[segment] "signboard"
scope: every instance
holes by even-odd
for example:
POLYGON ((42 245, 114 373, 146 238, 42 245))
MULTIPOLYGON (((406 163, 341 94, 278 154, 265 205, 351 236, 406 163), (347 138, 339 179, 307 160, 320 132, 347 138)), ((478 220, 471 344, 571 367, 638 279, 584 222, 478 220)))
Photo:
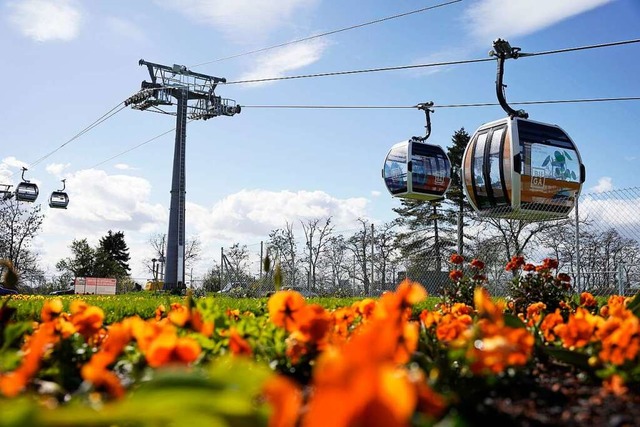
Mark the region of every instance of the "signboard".
POLYGON ((116 288, 117 280, 112 278, 77 277, 74 282, 76 295, 77 294, 112 295, 116 295, 116 288))

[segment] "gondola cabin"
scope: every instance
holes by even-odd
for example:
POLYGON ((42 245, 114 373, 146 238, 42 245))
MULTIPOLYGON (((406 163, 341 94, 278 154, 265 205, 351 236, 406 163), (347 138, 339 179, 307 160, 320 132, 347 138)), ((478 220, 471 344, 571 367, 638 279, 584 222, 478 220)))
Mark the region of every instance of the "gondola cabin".
POLYGON ((52 208, 66 209, 69 202, 69 198, 66 192, 60 191, 55 191, 51 193, 49 200, 49 206, 52 208))
POLYGON ((39 194, 39 190, 37 184, 26 181, 23 181, 18 184, 16 188, 15 193, 16 200, 20 201, 31 202, 35 202, 39 194))
POLYGON ((430 201, 442 198, 450 185, 451 179, 451 163, 445 151, 439 146, 425 143, 415 139, 412 139, 395 144, 390 150, 386 157, 382 172, 385 184, 389 192, 396 197, 430 201))
POLYGON ((462 163, 462 173, 465 194, 475 210, 484 216, 513 219, 532 220, 546 220, 566 218, 574 207, 585 178, 585 169, 576 146, 567 133, 558 126, 534 121, 519 117, 507 117, 481 126, 474 134, 464 152, 462 163))

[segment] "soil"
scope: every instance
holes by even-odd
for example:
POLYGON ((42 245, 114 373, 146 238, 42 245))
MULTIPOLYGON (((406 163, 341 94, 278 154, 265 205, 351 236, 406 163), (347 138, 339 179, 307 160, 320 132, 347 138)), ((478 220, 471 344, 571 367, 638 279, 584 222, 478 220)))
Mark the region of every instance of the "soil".
POLYGON ((536 368, 528 380, 514 387, 496 389, 482 399, 463 409, 464 418, 471 421, 471 425, 498 426, 560 426, 617 427, 640 426, 640 390, 631 388, 622 397, 606 392, 597 382, 580 376, 569 367, 558 365, 547 365, 536 368))

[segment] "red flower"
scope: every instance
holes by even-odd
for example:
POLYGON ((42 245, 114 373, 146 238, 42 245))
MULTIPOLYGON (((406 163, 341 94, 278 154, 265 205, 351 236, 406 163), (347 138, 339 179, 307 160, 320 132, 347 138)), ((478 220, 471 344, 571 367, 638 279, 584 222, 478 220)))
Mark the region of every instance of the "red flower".
POLYGON ((455 253, 451 255, 450 260, 451 263, 454 264, 458 265, 463 263, 464 262, 464 258, 460 255, 456 253, 455 253))
POLYGON ((453 281, 459 281, 464 275, 464 273, 460 270, 452 270, 449 274, 449 278, 453 281))
POLYGON ((515 271, 519 269, 525 264, 524 257, 522 256, 514 256, 507 264, 505 268, 506 271, 515 271))
POLYGON ((474 268, 479 270, 483 270, 485 268, 485 264, 481 260, 474 258, 470 263, 470 265, 474 268))

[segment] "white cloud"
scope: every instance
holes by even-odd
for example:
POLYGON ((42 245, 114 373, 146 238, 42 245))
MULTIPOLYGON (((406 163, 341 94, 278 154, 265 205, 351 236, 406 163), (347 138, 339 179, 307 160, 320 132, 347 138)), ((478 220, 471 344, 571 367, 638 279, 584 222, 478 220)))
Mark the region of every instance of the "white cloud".
MULTIPOLYGON (((89 169, 66 175, 66 190, 70 199, 68 209, 49 209, 45 200, 40 200, 45 216, 42 231, 34 243, 49 274, 56 274, 54 266, 57 261, 71 255, 69 247, 73 240, 86 238, 91 246, 97 246, 100 239, 110 230, 124 232, 131 256, 130 264, 132 276, 139 280, 147 275, 144 260, 153 256, 148 240, 152 234, 167 233, 168 221, 168 207, 150 203, 151 184, 145 179, 127 175, 110 175, 101 170, 89 169)), ((187 202, 186 220, 187 236, 197 236, 202 245, 202 260, 195 268, 195 275, 203 275, 219 253, 221 246, 229 246, 235 243, 246 244, 257 244, 268 239, 269 232, 277 228, 284 228, 287 222, 294 225, 296 237, 303 238, 300 221, 330 217, 337 230, 355 230, 359 227, 358 218, 368 218, 369 199, 363 198, 338 199, 322 191, 286 191, 244 190, 227 197, 210 207, 187 202)), ((41 186, 41 198, 45 190, 41 186)))
POLYGON ((380 191, 376 190, 372 190, 371 192, 371 196, 376 198, 381 196, 382 193, 380 191))
POLYGON ((22 0, 9 3, 8 7, 10 11, 9 18, 10 22, 25 36, 39 42, 53 41, 55 40, 70 41, 78 36, 82 19, 81 12, 75 0, 22 0))
POLYGON ((124 37, 129 41, 142 42, 147 40, 147 37, 143 30, 132 22, 121 18, 111 17, 107 17, 106 22, 107 28, 117 35, 124 37))
POLYGON ((236 41, 252 41, 263 38, 272 31, 286 24, 292 23, 294 13, 298 11, 311 8, 319 0, 280 0, 274 1, 250 0, 155 0, 158 4, 176 11, 199 23, 208 24, 224 32, 227 38, 236 41))
POLYGON ((130 165, 123 163, 118 163, 113 166, 115 169, 122 170, 136 170, 136 168, 135 168, 130 165))
POLYGON ((590 188, 591 191, 598 193, 606 192, 610 191, 614 189, 613 183, 611 177, 602 177, 598 180, 598 184, 595 186, 590 188))
POLYGON ((57 163, 53 163, 55 164, 50 164, 46 166, 46 171, 51 174, 55 176, 61 176, 64 170, 70 167, 69 163, 65 164, 57 163))
POLYGON ((210 209, 192 204, 187 204, 187 218, 201 238, 208 241, 220 241, 237 242, 249 240, 264 240, 272 230, 285 227, 287 222, 297 227, 303 221, 318 218, 332 217, 332 224, 339 228, 353 228, 358 217, 367 217, 368 200, 364 198, 339 199, 321 191, 281 191, 277 192, 262 190, 244 190, 226 197, 210 209))
POLYGON ((90 169, 77 172, 67 177, 66 184, 66 191, 70 196, 69 208, 61 215, 55 215, 55 221, 44 225, 65 232, 72 232, 76 234, 89 233, 97 229, 105 230, 126 228, 130 230, 139 230, 148 223, 163 220, 165 216, 164 208, 158 205, 152 205, 148 202, 151 186, 146 179, 125 175, 110 175, 100 170, 90 169))
POLYGON ((563 20, 601 6, 615 0, 571 0, 567 1, 549 0, 480 0, 475 2, 466 10, 464 18, 470 31, 475 38, 481 38, 483 43, 492 41, 497 38, 507 38, 529 34, 545 28, 563 20))
MULTIPOLYGON (((323 52, 327 46, 327 42, 319 39, 315 39, 309 41, 286 46, 272 51, 259 57, 256 62, 254 70, 248 72, 241 76, 238 80, 253 80, 270 77, 282 77, 288 72, 307 66, 319 60, 323 52)), ((256 83, 252 85, 262 84, 266 83, 256 83)))

